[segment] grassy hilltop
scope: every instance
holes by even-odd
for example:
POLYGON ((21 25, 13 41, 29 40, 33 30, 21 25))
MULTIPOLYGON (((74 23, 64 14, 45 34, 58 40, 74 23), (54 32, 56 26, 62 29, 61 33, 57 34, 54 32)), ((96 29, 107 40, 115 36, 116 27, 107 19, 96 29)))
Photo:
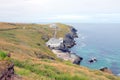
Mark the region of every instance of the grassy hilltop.
MULTIPOLYGON (((45 43, 48 39, 49 38, 53 36, 54 31, 55 30, 51 28, 50 29, 49 24, 29 24, 11 23, 0 23, 0 61, 5 60, 6 60, 5 55, 5 54, 10 52, 11 54, 12 61, 14 62, 15 66, 15 73, 19 75, 24 79, 22 80, 120 80, 120 78, 116 77, 111 74, 104 73, 100 71, 95 70, 91 70, 87 68, 82 66, 78 66, 73 64, 68 61, 63 61, 57 58, 51 51, 51 50, 46 47, 45 43)), ((59 26, 57 37, 64 37, 64 35, 70 31, 68 25, 57 23, 59 26)), ((2 65, 0 65, 0 66, 4 66, 2 65)))

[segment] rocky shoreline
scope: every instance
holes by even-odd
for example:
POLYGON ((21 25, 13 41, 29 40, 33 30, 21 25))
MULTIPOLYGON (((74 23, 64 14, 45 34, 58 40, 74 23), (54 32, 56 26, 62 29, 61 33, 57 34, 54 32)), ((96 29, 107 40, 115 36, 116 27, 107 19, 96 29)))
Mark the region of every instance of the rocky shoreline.
MULTIPOLYGON (((57 57, 64 60, 69 61, 70 61, 74 64, 80 65, 80 64, 83 59, 83 58, 79 56, 74 53, 72 53, 69 49, 76 45, 76 43, 74 39, 77 38, 78 38, 77 31, 76 29, 71 26, 69 26, 70 30, 70 32, 66 34, 64 38, 63 39, 63 40, 60 44, 59 46, 55 47, 51 47, 52 45, 51 46, 49 45, 48 46, 52 51, 55 55, 56 54, 57 57)), ((57 38, 53 39, 55 38, 51 38, 51 40, 49 40, 49 42, 54 44, 55 40, 57 42, 59 42, 59 39, 55 39, 57 38)), ((48 44, 50 43, 46 43, 48 44)))
MULTIPOLYGON (((64 41, 65 39, 65 45, 67 42, 67 48, 72 48, 75 44, 76 45, 74 38, 78 38, 77 31, 75 28, 71 27, 71 32, 66 35, 64 41), (69 41, 69 39, 70 39, 70 40, 69 41)), ((111 74, 113 74, 111 70, 109 68, 105 67, 102 68, 98 70, 101 70, 99 71, 105 72, 111 74)), ((83 58, 75 54, 74 55, 78 57, 78 59, 77 57, 73 63, 76 64, 80 64, 80 63, 83 59, 83 58)), ((72 55, 73 53, 69 53, 72 55)), ((68 50, 69 50, 70 49, 68 49, 68 50)))
MULTIPOLYGON (((74 53, 74 54, 69 51, 69 48, 72 48, 75 44, 76 46, 75 40, 73 39, 78 38, 77 31, 75 28, 71 27, 69 28, 71 28, 71 32, 67 34, 66 35, 64 39, 65 43, 63 44, 65 44, 67 48, 66 51, 68 48, 68 53, 70 53, 70 55, 75 55, 76 56, 75 60, 73 57, 72 59, 74 59, 73 62, 74 64, 78 64, 79 66, 80 62, 84 59, 83 58, 79 56, 74 53)), ((113 74, 111 70, 109 68, 105 67, 102 68, 98 70, 101 70, 99 71, 105 72, 111 74, 113 74)))
POLYGON ((77 31, 74 27, 70 26, 70 32, 66 34, 63 40, 63 43, 58 50, 62 50, 61 51, 66 53, 64 54, 66 54, 70 57, 66 58, 69 60, 74 64, 80 65, 80 64, 83 59, 83 58, 79 56, 74 53, 70 53, 72 52, 68 49, 71 48, 76 45, 76 43, 74 39, 77 38, 78 38, 77 31))
MULTIPOLYGON (((69 49, 76 45, 76 41, 73 39, 78 38, 77 31, 74 27, 70 26, 69 25, 70 29, 70 32, 66 34, 64 38, 63 39, 62 45, 61 43, 59 47, 50 48, 51 47, 49 47, 56 56, 61 59, 65 60, 66 61, 70 61, 74 64, 80 65, 80 64, 83 59, 82 57, 77 55, 76 53, 72 53, 69 49)), ((106 67, 102 68, 101 67, 100 71, 105 72, 112 74, 112 71, 110 70, 106 67)))

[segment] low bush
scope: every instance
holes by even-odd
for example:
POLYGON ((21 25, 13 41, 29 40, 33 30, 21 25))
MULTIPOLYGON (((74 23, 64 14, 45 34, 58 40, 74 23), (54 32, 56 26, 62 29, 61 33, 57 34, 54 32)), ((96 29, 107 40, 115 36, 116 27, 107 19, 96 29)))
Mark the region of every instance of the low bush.
POLYGON ((6 58, 7 57, 7 53, 6 53, 2 51, 0 51, 0 60, 2 60, 6 58))

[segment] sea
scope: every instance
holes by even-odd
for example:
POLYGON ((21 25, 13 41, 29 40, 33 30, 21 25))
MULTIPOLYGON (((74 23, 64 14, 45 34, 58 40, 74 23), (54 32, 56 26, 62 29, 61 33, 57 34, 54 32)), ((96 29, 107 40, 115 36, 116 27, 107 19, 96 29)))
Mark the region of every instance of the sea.
POLYGON ((77 45, 75 45, 72 49, 71 47, 71 51, 84 58, 83 59, 83 60, 80 65, 83 66, 90 68, 94 70, 97 70, 102 68, 107 67, 116 75, 120 76, 120 24, 116 23, 72 23, 74 24, 69 24, 71 25, 78 30, 77 33, 79 37, 75 39, 77 45), (91 63, 89 63, 89 60, 94 57, 97 59, 97 62, 91 63))

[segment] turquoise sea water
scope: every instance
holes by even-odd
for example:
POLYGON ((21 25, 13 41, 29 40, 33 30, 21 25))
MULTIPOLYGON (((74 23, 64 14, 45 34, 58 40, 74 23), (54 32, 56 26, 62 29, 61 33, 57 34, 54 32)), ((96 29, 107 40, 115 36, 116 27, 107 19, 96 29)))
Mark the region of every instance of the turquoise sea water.
POLYGON ((99 69, 105 67, 106 67, 110 68, 113 72, 115 74, 120 74, 120 24, 88 24, 83 23, 79 24, 69 24, 72 25, 78 30, 78 35, 80 37, 76 39, 76 41, 77 45, 72 48, 71 49, 72 52, 74 52, 84 58, 81 64, 82 65, 88 67, 92 69, 99 69), (98 61, 94 63, 90 63, 87 61, 93 57, 96 57, 98 61))

